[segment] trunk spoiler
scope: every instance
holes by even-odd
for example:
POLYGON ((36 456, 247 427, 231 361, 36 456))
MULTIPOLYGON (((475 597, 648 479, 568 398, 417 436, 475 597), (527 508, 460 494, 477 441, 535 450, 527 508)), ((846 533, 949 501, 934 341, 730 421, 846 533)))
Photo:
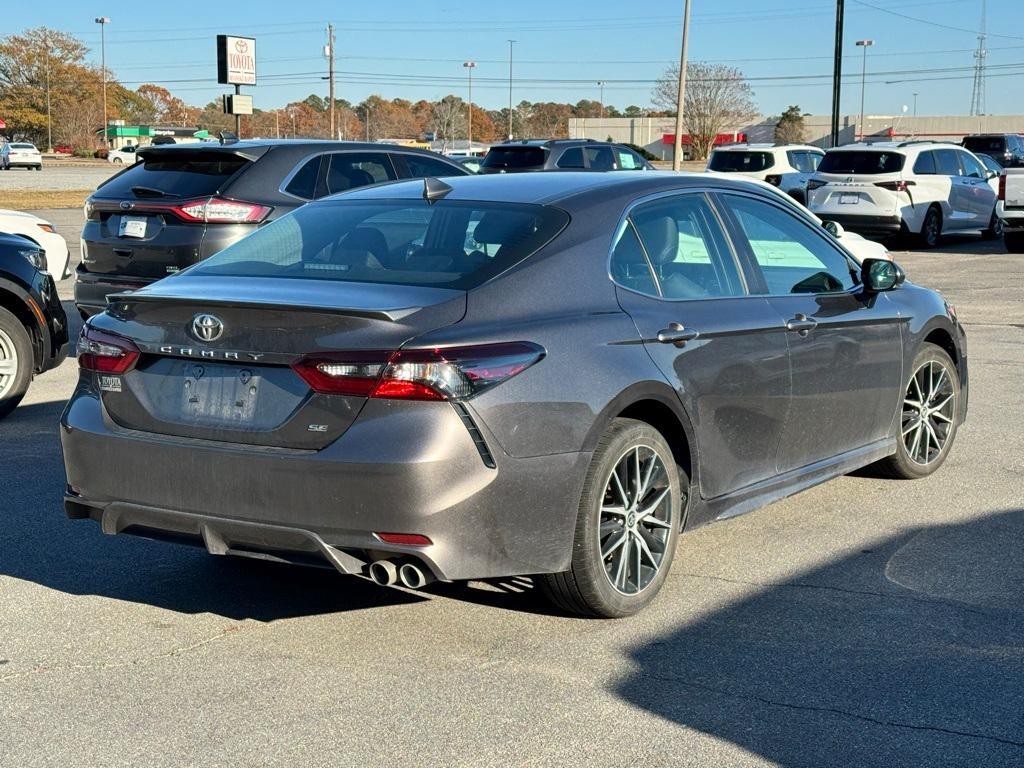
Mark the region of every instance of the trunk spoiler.
POLYGON ((217 154, 241 157, 250 161, 255 161, 268 152, 271 147, 267 145, 225 144, 211 143, 168 144, 149 146, 143 149, 137 150, 137 155, 141 157, 144 161, 150 159, 171 159, 190 154, 202 158, 217 154))

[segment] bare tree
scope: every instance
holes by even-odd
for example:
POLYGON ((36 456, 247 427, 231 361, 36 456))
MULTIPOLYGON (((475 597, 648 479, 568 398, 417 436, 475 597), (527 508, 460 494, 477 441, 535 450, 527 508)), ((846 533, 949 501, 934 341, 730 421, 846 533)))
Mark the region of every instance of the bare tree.
POLYGON ((449 142, 457 136, 465 133, 465 122, 466 106, 462 99, 453 95, 449 95, 433 104, 432 111, 431 124, 437 137, 443 140, 443 150, 447 151, 449 142))
MULTIPOLYGON (((694 159, 705 159, 713 146, 716 136, 728 128, 734 128, 749 122, 757 116, 757 110, 753 100, 753 91, 738 69, 724 65, 701 62, 691 62, 687 68, 687 83, 683 119, 691 139, 691 148, 694 159)), ((652 92, 652 101, 657 105, 674 111, 678 92, 678 65, 674 64, 667 70, 652 92)))

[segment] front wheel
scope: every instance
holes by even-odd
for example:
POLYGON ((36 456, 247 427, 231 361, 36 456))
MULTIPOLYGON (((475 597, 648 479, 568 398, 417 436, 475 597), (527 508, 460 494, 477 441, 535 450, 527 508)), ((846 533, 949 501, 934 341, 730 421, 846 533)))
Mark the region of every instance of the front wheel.
POLYGON ((661 588, 671 567, 685 503, 686 479, 662 434, 645 422, 615 418, 599 442, 588 469, 577 517, 570 570, 540 577, 540 587, 556 606, 571 613, 612 619, 634 614, 651 602, 661 588))
POLYGON ((0 419, 12 412, 24 397, 30 383, 33 366, 33 355, 31 341, 27 331, 18 318, 3 308, 0 308, 0 419))
POLYGON ((930 475, 942 465, 948 455, 956 435, 961 393, 959 375, 951 358, 942 348, 926 342, 915 357, 911 375, 905 389, 901 409, 900 428, 896 452, 876 465, 882 475, 898 479, 917 479, 930 475))
POLYGON ((998 240, 1004 236, 1004 225, 1002 219, 999 218, 995 210, 993 210, 988 227, 981 233, 984 240, 998 240))

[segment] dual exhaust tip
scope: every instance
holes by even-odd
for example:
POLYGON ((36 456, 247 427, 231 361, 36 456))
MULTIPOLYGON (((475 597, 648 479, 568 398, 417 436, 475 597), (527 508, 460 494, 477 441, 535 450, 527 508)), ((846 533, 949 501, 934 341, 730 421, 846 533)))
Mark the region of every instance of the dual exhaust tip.
POLYGON ((394 586, 399 583, 403 586, 410 589, 419 589, 434 580, 433 575, 416 562, 406 561, 397 563, 391 560, 381 559, 372 562, 368 568, 369 578, 375 583, 381 586, 394 586))

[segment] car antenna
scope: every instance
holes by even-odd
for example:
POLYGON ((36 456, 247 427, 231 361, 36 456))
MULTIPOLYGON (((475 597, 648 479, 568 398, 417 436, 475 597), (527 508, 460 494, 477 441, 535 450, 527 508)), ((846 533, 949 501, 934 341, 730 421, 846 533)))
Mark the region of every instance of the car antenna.
POLYGON ((238 136, 234 133, 229 131, 220 131, 218 135, 221 145, 237 143, 239 140, 238 136))
POLYGON ((423 179, 424 183, 423 197, 431 204, 438 200, 442 199, 453 190, 451 186, 436 178, 432 177, 426 177, 423 179))

